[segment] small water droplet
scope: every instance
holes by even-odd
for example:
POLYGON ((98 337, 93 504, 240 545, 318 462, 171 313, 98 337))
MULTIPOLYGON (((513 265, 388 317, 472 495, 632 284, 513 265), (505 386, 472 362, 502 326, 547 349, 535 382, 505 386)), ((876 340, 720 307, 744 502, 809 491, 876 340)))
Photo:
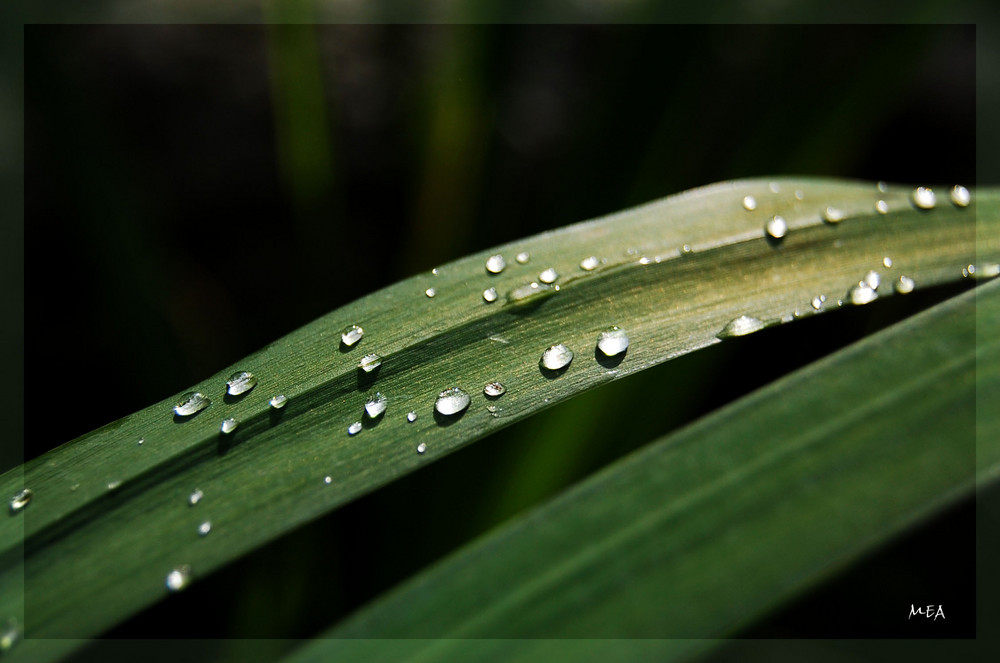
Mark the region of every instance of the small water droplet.
POLYGON ((875 289, 868 283, 864 281, 861 281, 848 292, 848 300, 855 305, 865 305, 877 299, 878 295, 875 289))
POLYGON ((25 488, 16 493, 10 498, 9 507, 11 513, 17 513, 23 510, 31 500, 33 496, 33 490, 25 488))
POLYGON ((143 445, 145 441, 144 438, 140 438, 137 443, 138 446, 142 446, 143 445))
POLYGON ((643 265, 647 265, 652 264, 653 260, 646 256, 644 256, 640 258, 638 262, 643 265))
POLYGON ((585 271, 593 271, 599 264, 599 259, 595 256, 589 256, 581 261, 580 268, 585 271))
POLYGON ((411 423, 415 422, 417 420, 418 416, 416 411, 410 411, 407 415, 406 417, 408 422, 411 423))
POLYGON ((527 252, 519 252, 516 256, 516 261, 520 264, 527 264, 530 260, 530 254, 527 252))
POLYGON ((550 267, 540 273, 539 279, 542 283, 549 284, 553 283, 558 277, 558 274, 554 268, 550 267))
POLYGON ((912 201, 917 208, 926 210, 933 209, 936 204, 936 196, 931 188, 927 187, 916 187, 911 194, 912 201))
POLYGON ((8 652, 21 640, 22 632, 19 622, 14 618, 8 618, 0 630, 0 658, 8 652))
POLYGON ((188 392, 181 397, 174 408, 175 414, 182 417, 190 416, 210 406, 212 401, 200 392, 188 392))
POLYGON ((222 421, 220 429, 223 434, 230 434, 238 427, 238 423, 235 418, 230 417, 222 421))
POLYGON ((247 371, 237 371, 231 375, 226 382, 227 388, 227 394, 234 396, 248 392, 256 386, 258 381, 256 377, 251 373, 247 371))
POLYGON ((823 218, 827 223, 834 224, 842 221, 847 217, 846 212, 839 208, 829 206, 824 209, 823 218))
POLYGON ((358 367, 366 373, 369 373, 380 367, 383 359, 378 354, 370 353, 361 358, 358 367))
POLYGON ((324 477, 324 484, 327 485, 331 485, 333 480, 331 476, 328 475, 324 477))
POLYGON ((122 482, 120 479, 113 480, 108 482, 106 486, 109 491, 115 490, 121 486, 122 482))
POLYGON ((502 416, 503 409, 491 404, 487 406, 487 410, 490 415, 494 418, 498 418, 502 416))
POLYGON ((497 254, 489 257, 486 262, 486 269, 489 273, 498 274, 502 272, 506 267, 506 262, 502 255, 497 254))
POLYGON ((187 586, 190 580, 190 568, 186 565, 177 567, 167 574, 165 583, 168 590, 175 592, 182 590, 187 586))
POLYGON ((780 185, 776 182, 770 182, 769 185, 769 190, 773 193, 777 194, 780 193, 780 185))
POLYGON ((757 207, 757 201, 753 195, 747 195, 742 199, 742 204, 745 209, 749 211, 754 211, 757 207))
POLYGON ((364 331, 362 327, 355 324, 344 328, 341 333, 341 341, 346 347, 350 347, 354 345, 362 339, 364 335, 364 331))
POLYGON ((880 214, 888 214, 889 210, 889 204, 884 200, 878 200, 875 204, 876 211, 880 214))
POLYGON ((893 263, 892 259, 888 256, 885 256, 882 261, 883 266, 888 269, 892 267, 893 263))
POLYGON ((469 394, 460 388, 456 387, 452 387, 441 392, 435 402, 435 409, 440 415, 451 416, 460 413, 468 407, 471 401, 469 394))
POLYGON ((885 193, 888 190, 887 183, 883 181, 879 181, 877 184, 877 188, 879 192, 885 193))
POLYGON ((374 396, 368 399, 365 405, 365 412, 370 418, 374 419, 382 415, 385 411, 387 407, 388 401, 387 397, 377 391, 374 396))
POLYGON ((1000 273, 1000 263, 985 263, 979 266, 971 265, 967 268, 972 277, 978 279, 985 279, 997 277, 1000 273))
POLYGON ((569 365, 574 357, 573 351, 563 344, 555 344, 546 349, 543 353, 540 360, 540 365, 547 370, 554 371, 562 369, 569 365))
POLYGON ((549 285, 533 282, 527 285, 521 286, 511 291, 507 296, 508 303, 520 306, 530 304, 539 301, 555 294, 557 290, 549 285))
POLYGON ((496 380, 485 385, 483 391, 487 397, 495 398, 501 396, 505 393, 506 389, 504 385, 496 380))
POLYGON ((436 290, 434 287, 430 287, 425 290, 425 295, 429 298, 433 298, 437 295, 436 290))
POLYGON ((812 308, 816 310, 820 310, 825 302, 826 300, 825 295, 820 295, 813 298, 811 302, 812 308))
POLYGON ((486 302, 491 303, 497 301, 498 295, 496 288, 491 287, 483 291, 483 298, 486 302))
POLYGON ((681 248, 681 253, 686 255, 687 254, 691 254, 693 251, 692 245, 688 244, 684 244, 681 248))
POLYGON ((967 207, 971 201, 971 193, 967 188, 961 185, 955 185, 951 190, 950 197, 953 204, 958 207, 967 207))
POLYGON ((199 503, 203 499, 204 495, 200 489, 196 489, 190 494, 188 498, 188 502, 189 506, 193 506, 199 503))
POLYGON ((804 198, 804 194, 802 190, 797 190, 794 192, 794 196, 797 200, 802 201, 804 198))
POLYGON ((626 255, 633 256, 631 255, 636 255, 639 253, 639 249, 634 247, 631 247, 626 250, 626 255))
POLYGON ((361 421, 356 421, 348 426, 347 432, 351 437, 357 434, 361 431, 363 427, 361 421))
POLYGON ((271 398, 269 402, 269 406, 277 410, 282 408, 286 405, 288 401, 287 397, 283 394, 278 394, 271 398))
POLYGON ((780 216, 774 216, 766 225, 766 231, 769 236, 775 239, 782 239, 787 234, 788 228, 786 220, 780 216))
POLYGON ((436 275, 435 276, 439 274, 439 269, 437 268, 433 268, 431 271, 432 275, 436 275))
POLYGON ((626 331, 617 326, 613 326, 599 334, 597 345, 598 349, 605 355, 609 357, 613 357, 626 351, 629 347, 630 341, 626 331))
POLYGON ((877 290, 881 282, 879 273, 873 270, 869 270, 864 277, 863 281, 873 290, 877 290))
POLYGON ((416 450, 418 454, 422 454, 426 452, 427 447, 425 443, 421 443, 417 445, 416 450))
POLYGON ((759 331, 767 326, 764 321, 752 316, 742 315, 728 322, 715 336, 721 339, 744 336, 759 331))
POLYGON ((913 279, 902 274, 896 281, 894 285, 896 292, 900 294, 909 294, 914 290, 915 284, 913 279))
POLYGON ((209 521, 205 521, 200 524, 197 529, 199 535, 203 537, 207 535, 211 532, 212 526, 209 521))

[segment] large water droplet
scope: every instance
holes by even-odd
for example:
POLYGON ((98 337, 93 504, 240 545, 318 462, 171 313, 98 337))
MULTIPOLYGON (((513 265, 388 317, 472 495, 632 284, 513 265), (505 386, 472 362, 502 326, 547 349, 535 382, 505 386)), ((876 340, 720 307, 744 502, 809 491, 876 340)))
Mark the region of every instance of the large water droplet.
POLYGON ((558 277, 558 274, 554 268, 549 267, 540 273, 539 279, 542 283, 549 284, 553 283, 558 277))
POLYGON ((364 331, 362 327, 358 325, 351 325, 342 329, 341 337, 341 341, 345 346, 350 347, 354 345, 364 337, 364 331))
POLYGON ((506 390, 505 386, 496 380, 485 385, 483 391, 485 396, 492 398, 496 398, 504 394, 506 390))
POLYGON ((757 208, 757 201, 753 195, 747 195, 743 198, 742 203, 745 210, 752 211, 757 208))
POLYGON ((426 452, 427 446, 425 443, 419 443, 416 448, 417 454, 422 454, 426 452))
POLYGON ((190 583, 190 568, 185 564, 174 569, 167 574, 165 583, 168 590, 175 592, 182 590, 190 583))
POLYGON ((328 475, 324 477, 324 484, 327 485, 331 485, 333 480, 331 476, 328 475))
POLYGON ((823 220, 828 223, 835 224, 844 220, 848 216, 844 210, 831 206, 825 208, 823 215, 823 220))
POLYGON ((955 185, 951 190, 950 195, 952 203, 958 207, 967 207, 971 201, 971 194, 967 188, 961 185, 955 185))
POLYGON ((435 409, 440 415, 451 416, 460 413, 468 407, 471 401, 469 394, 457 386, 441 391, 435 403, 435 409))
POLYGON ((766 231, 768 235, 774 239, 782 239, 787 234, 788 228, 786 220, 780 216, 774 216, 766 225, 766 231))
POLYGON ((574 357, 573 351, 563 344, 557 344, 551 346, 544 351, 540 360, 540 365, 547 370, 554 371, 562 369, 569 365, 574 357))
POLYGON ((891 268, 893 264, 892 258, 888 256, 884 256, 882 262, 883 266, 887 269, 891 268))
POLYGON ((434 287, 430 287, 425 290, 425 295, 429 298, 433 298, 437 295, 436 290, 434 287))
POLYGON ((382 358, 378 354, 370 353, 361 358, 358 367, 366 373, 369 373, 380 367, 382 362, 382 358))
POLYGON ((758 331, 766 327, 765 322, 753 316, 742 315, 728 322, 717 334, 717 337, 721 339, 744 336, 758 331))
POLYGON ((877 292, 870 284, 865 281, 861 281, 848 292, 848 300, 855 305, 863 305, 871 302, 878 298, 877 292))
POLYGON ((600 334, 597 343, 598 349, 605 355, 609 357, 615 356, 627 350, 629 346, 630 340, 626 332, 622 329, 616 326, 612 326, 600 334))
POLYGON ((880 214, 888 214, 889 210, 889 204, 884 200, 878 200, 875 204, 876 211, 880 214))
POLYGON ((269 402, 270 406, 275 409, 281 409, 286 405, 288 401, 287 397, 283 394, 278 394, 271 398, 269 402))
POLYGON ((936 196, 931 188, 927 187, 916 187, 911 194, 912 201, 917 208, 928 210, 934 208, 936 204, 936 196))
POLYGON ((182 417, 190 416, 210 406, 212 401, 200 392, 188 392, 182 396, 174 408, 175 414, 182 417))
POLYGON ((220 429, 223 434, 230 434, 238 427, 238 423, 235 418, 228 418, 223 420, 221 424, 220 429))
POLYGON ((487 303, 491 303, 497 301, 498 295, 496 288, 491 287, 483 291, 483 298, 487 303))
POLYGON ((189 506, 193 506, 199 503, 203 499, 204 495, 202 490, 196 489, 190 494, 188 498, 188 502, 189 506))
POLYGON ((900 294, 908 294, 914 291, 915 284, 913 279, 902 274, 897 280, 894 285, 896 292, 900 294))
POLYGON ((812 308, 816 310, 820 310, 825 302, 826 300, 825 295, 820 295, 813 298, 811 302, 812 308))
POLYGON ((589 256, 581 261, 580 268, 585 271, 593 271, 599 264, 599 259, 595 256, 589 256))
POLYGON ((374 396, 369 398, 365 405, 365 411, 370 418, 374 419, 382 415, 385 411, 387 407, 388 401, 387 397, 377 391, 374 396))
POLYGON ((498 254, 489 257, 486 262, 486 270, 493 274, 500 274, 506 267, 506 262, 502 255, 498 254))
POLYGON ((873 290, 877 290, 881 282, 880 275, 876 271, 872 270, 867 272, 863 279, 866 284, 873 290))
POLYGON ((350 436, 353 436, 357 434, 361 431, 363 427, 362 422, 358 421, 349 425, 347 431, 350 436))
POLYGON ((15 513, 19 512, 25 508, 31 500, 33 496, 33 490, 25 488, 16 493, 10 498, 9 507, 11 513, 15 513))
POLYGON ((411 423, 415 422, 417 420, 418 416, 416 411, 410 411, 407 415, 406 417, 408 422, 411 423))
POLYGON ((520 264, 527 264, 530 260, 530 254, 527 252, 519 252, 516 256, 516 261, 520 264))
POLYGON ((258 380, 253 374, 247 371, 237 371, 230 376, 226 383, 227 387, 227 393, 233 396, 240 395, 253 389, 257 384, 258 380))
POLYGON ((212 526, 210 521, 204 521, 198 526, 197 530, 199 535, 203 537, 208 535, 211 532, 212 526))

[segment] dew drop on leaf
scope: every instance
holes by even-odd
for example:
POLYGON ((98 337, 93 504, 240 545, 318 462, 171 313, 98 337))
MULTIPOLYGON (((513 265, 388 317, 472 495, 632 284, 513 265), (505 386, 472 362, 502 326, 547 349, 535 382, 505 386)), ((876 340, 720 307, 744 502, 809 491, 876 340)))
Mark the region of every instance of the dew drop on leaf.
POLYGON ((177 403, 174 408, 175 414, 182 417, 190 416, 210 406, 212 401, 203 394, 195 391, 184 394, 177 403))
POLYGON ((745 195, 742 201, 743 208, 749 211, 754 211, 757 207, 757 202, 754 196, 750 195, 745 195))
POLYGON ((425 290, 425 295, 429 298, 433 298, 437 295, 436 290, 434 287, 430 287, 425 290))
POLYGON ((489 257, 486 262, 486 269, 489 273, 498 274, 502 272, 506 267, 506 262, 502 255, 496 254, 489 257))
POLYGON ((549 284, 553 283, 558 278, 558 274, 554 268, 549 267, 543 271, 539 275, 539 279, 542 283, 549 284))
POLYGON ((896 281, 894 285, 896 292, 900 294, 908 294, 914 291, 915 284, 913 279, 902 274, 896 281))
POLYGON ((629 347, 630 339, 625 331, 617 326, 612 326, 600 334, 597 343, 598 348, 605 356, 612 357, 626 351, 629 347))
POLYGON ((775 239, 783 239, 787 233, 788 229, 786 220, 780 216, 774 216, 766 225, 766 231, 769 236, 775 239))
POLYGON ((212 526, 209 521, 204 521, 198 526, 197 530, 199 535, 203 537, 207 535, 211 532, 212 526))
POLYGON ((883 266, 887 269, 891 268, 893 264, 893 260, 888 256, 884 256, 882 262, 883 266))
POLYGON ((364 337, 364 331, 362 327, 358 325, 351 325, 344 328, 341 333, 341 341, 346 347, 350 347, 354 345, 364 337))
POLYGON ((412 423, 416 421, 418 417, 417 413, 414 411, 410 411, 407 415, 406 417, 408 422, 412 423))
POLYGON ((967 207, 971 201, 971 194, 967 188, 961 185, 955 185, 951 190, 950 197, 953 204, 958 207, 967 207))
POLYGON ((483 291, 482 295, 484 300, 488 303, 492 303, 496 301, 498 297, 497 288, 491 287, 483 291))
POLYGON ((889 210, 888 203, 884 200, 878 200, 875 204, 876 211, 880 214, 888 214, 889 210))
POLYGON ((361 422, 357 421, 349 425, 347 431, 350 436, 353 436, 361 432, 363 426, 361 422))
POLYGON ((185 564, 174 569, 167 574, 165 583, 168 590, 175 592, 182 590, 190 583, 190 568, 185 564))
POLYGON ((30 502, 33 496, 33 490, 25 488, 16 493, 10 498, 9 507, 11 513, 17 513, 23 510, 30 502))
POLYGON ((879 273, 873 270, 869 270, 864 277, 863 281, 873 290, 877 290, 881 282, 881 279, 879 273))
POLYGON ((230 417, 222 421, 220 428, 222 434, 230 434, 238 428, 238 423, 235 418, 230 417))
POLYGON ((230 376, 226 383, 227 389, 227 394, 235 396, 248 392, 254 388, 259 380, 251 373, 247 371, 237 371, 230 376))
POLYGON ((193 506, 199 503, 202 499, 204 495, 200 489, 196 489, 190 494, 188 498, 188 502, 189 506, 193 506))
POLYGON ((282 408, 286 405, 288 401, 287 397, 283 394, 278 394, 271 398, 269 402, 269 406, 277 410, 282 408))
POLYGON ((519 252, 516 256, 516 261, 520 264, 527 264, 530 260, 530 254, 527 252, 519 252))
POLYGON ((363 356, 359 363, 359 368, 366 373, 369 373, 381 366, 382 358, 377 354, 371 353, 363 356))
POLYGON ((387 397, 380 392, 376 392, 365 404, 365 412, 370 418, 374 419, 382 415, 385 411, 387 407, 388 401, 387 397))
POLYGON ((878 294, 870 284, 865 281, 861 281, 848 292, 848 300, 855 305, 864 305, 869 303, 878 298, 878 294))
POLYGON ((728 322, 716 336, 721 339, 743 336, 756 332, 764 328, 766 325, 761 319, 752 316, 742 315, 728 322))
POLYGON ((327 485, 331 485, 332 483, 332 477, 328 475, 324 477, 324 484, 327 485))
POLYGON ((818 295, 811 300, 811 305, 814 310, 820 310, 825 302, 826 300, 825 295, 818 295))
POLYGON ((0 658, 8 652, 21 640, 22 632, 19 622, 13 618, 9 618, 0 629, 0 658))
POLYGON ((484 387, 483 392, 487 397, 496 398, 502 395, 506 392, 505 386, 501 383, 497 381, 487 383, 484 387))
POLYGON ((841 209, 831 206, 825 208, 823 215, 823 220, 828 223, 833 224, 843 221, 846 217, 846 212, 841 209))
POLYGON ((599 259, 595 256, 589 256, 581 261, 580 268, 585 271, 593 271, 599 264, 599 259))
POLYGON ((469 394, 460 388, 456 387, 452 387, 441 392, 437 398, 435 404, 435 410, 442 415, 451 416, 460 413, 468 407, 471 401, 469 394))
POLYGON ((932 189, 928 187, 916 187, 911 194, 912 201, 917 208, 927 210, 933 209, 936 204, 936 196, 932 189))
POLYGON ((544 368, 551 371, 559 370, 564 368, 570 364, 574 357, 573 351, 563 344, 555 344, 546 349, 543 353, 540 360, 540 365, 544 368))
POLYGON ((425 453, 427 447, 425 443, 421 443, 417 445, 416 450, 418 454, 422 454, 425 453))

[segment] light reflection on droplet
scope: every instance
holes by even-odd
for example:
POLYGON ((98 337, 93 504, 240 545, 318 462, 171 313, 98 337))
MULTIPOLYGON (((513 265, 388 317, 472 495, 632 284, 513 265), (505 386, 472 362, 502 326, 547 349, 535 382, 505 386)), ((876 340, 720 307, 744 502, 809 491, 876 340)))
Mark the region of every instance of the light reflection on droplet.
POLYGON ((593 271, 599 264, 599 259, 595 256, 589 256, 581 261, 580 268, 585 271, 593 271))
POLYGON ((748 211, 754 211, 757 207, 757 201, 753 195, 747 195, 743 197, 742 203, 743 207, 748 211))
POLYGON ((786 220, 780 216, 774 216, 766 225, 766 231, 769 236, 774 239, 783 239, 787 233, 788 229, 786 220))
POLYGON ((818 295, 811 300, 811 305, 813 309, 817 310, 821 309, 826 300, 825 295, 818 295))
POLYGON ((875 204, 875 208, 878 213, 883 215, 888 214, 889 210, 889 204, 884 200, 878 200, 875 204))
POLYGON ((902 274, 895 282, 894 287, 897 293, 902 294, 908 294, 914 291, 915 284, 913 279, 902 274))
POLYGON ((357 434, 361 431, 363 427, 362 422, 356 421, 349 425, 347 431, 349 436, 353 436, 357 434))
POLYGON ((520 264, 527 264, 530 260, 530 254, 527 252, 520 252, 515 257, 516 261, 520 264))
POLYGON ((489 257, 486 262, 486 270, 492 274, 500 274, 506 267, 506 262, 502 255, 496 254, 489 257))
POLYGON ((30 502, 33 496, 33 490, 25 488, 16 493, 10 498, 9 507, 11 513, 16 513, 22 511, 30 502))
POLYGON ((766 324, 760 319, 752 316, 742 315, 727 323, 717 334, 716 336, 721 339, 744 336, 760 330, 766 327, 766 324))
POLYGON ((188 392, 182 396, 174 408, 175 414, 182 417, 190 416, 210 406, 212 401, 200 392, 188 392))
POLYGON ((460 388, 456 387, 451 387, 439 393, 435 403, 435 410, 440 414, 446 416, 452 416, 461 412, 467 408, 471 401, 469 394, 460 388))
POLYGON ((955 206, 963 208, 968 206, 971 201, 971 193, 967 188, 961 185, 955 185, 951 190, 950 195, 951 201, 955 206))
POLYGON ((483 392, 487 397, 494 398, 501 396, 506 392, 505 386, 501 383, 497 381, 487 383, 484 387, 483 392))
POLYGON ((488 303, 496 302, 498 295, 496 288, 491 287, 485 290, 484 290, 482 295, 484 300, 488 303))
POLYGON ((427 446, 425 443, 419 443, 416 448, 417 454, 422 454, 426 452, 427 446))
POLYGON ((437 295, 436 290, 434 287, 430 287, 425 290, 425 296, 429 298, 433 298, 437 295))
POLYGON ((574 353, 568 347, 563 344, 555 344, 546 349, 543 353, 540 360, 540 365, 547 370, 554 371, 562 369, 569 365, 572 361, 574 357, 574 353))
POLYGON ((287 404, 288 400, 284 394, 278 394, 271 398, 269 402, 270 407, 276 410, 283 408, 287 404))
POLYGON ((542 283, 549 284, 553 283, 558 278, 558 274, 554 268, 550 267, 540 273, 538 278, 542 283))
POLYGON ((368 399, 364 407, 366 413, 370 418, 374 419, 382 415, 387 408, 388 400, 381 392, 376 392, 375 395, 368 399))
POLYGON ((188 498, 188 502, 189 506, 193 506, 199 503, 203 499, 204 495, 202 490, 196 489, 190 494, 188 498))
POLYGON ((380 367, 383 359, 377 354, 371 353, 363 356, 359 363, 359 368, 365 372, 369 373, 380 367))
POLYGON ((861 281, 848 292, 848 300, 855 305, 864 305, 876 300, 879 297, 876 291, 868 282, 861 281))
POLYGON ((186 565, 182 565, 171 571, 166 577, 165 583, 168 590, 175 592, 182 590, 186 587, 190 580, 190 568, 186 565))
POLYGON ((841 222, 847 217, 846 212, 839 208, 831 206, 827 206, 823 213, 823 218, 827 223, 834 224, 841 222))
POLYGON ((598 349, 607 357, 612 357, 620 354, 626 351, 629 347, 630 341, 626 331, 617 326, 613 326, 599 334, 597 345, 598 349))
POLYGON ((888 269, 892 267, 893 265, 893 260, 888 256, 884 256, 882 262, 883 266, 888 269))
POLYGON ((258 381, 256 377, 248 371, 237 371, 230 376, 226 382, 227 390, 227 394, 234 396, 249 392, 255 387, 258 381))
POLYGON ((354 345, 363 338, 364 332, 363 328, 358 325, 351 325, 344 328, 341 333, 341 341, 345 346, 350 347, 354 345))
POLYGON ((203 537, 208 535, 212 529, 212 524, 208 521, 204 521, 198 526, 197 530, 199 535, 203 537))
POLYGON ((936 204, 936 196, 932 189, 928 187, 916 187, 911 194, 912 201, 917 208, 926 210, 933 209, 936 204))

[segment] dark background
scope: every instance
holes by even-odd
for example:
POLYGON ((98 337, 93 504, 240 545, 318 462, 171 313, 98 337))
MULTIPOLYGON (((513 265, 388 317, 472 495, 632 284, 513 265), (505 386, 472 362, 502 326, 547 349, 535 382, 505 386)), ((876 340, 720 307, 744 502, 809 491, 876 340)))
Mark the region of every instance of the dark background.
MULTIPOLYGON (((804 174, 941 185, 976 183, 976 32, 973 26, 578 26, 27 26, 25 33, 25 291, 25 455, 26 459, 164 398, 311 320, 373 290, 476 250, 720 180, 775 174, 804 174), (58 393, 59 417, 46 416, 46 402, 58 393)), ((776 377, 951 294, 950 289, 818 317, 681 359, 576 399, 468 448, 267 546, 116 629, 111 637, 306 638, 428 563, 626 452, 776 377), (575 411, 604 407, 606 427, 584 434, 572 425, 575 411), (645 398, 656 417, 627 417, 614 403, 645 398), (340 591, 317 597, 309 588, 323 578, 340 578, 340 591), (733 373, 755 376, 745 384, 730 384, 733 373), (463 504, 442 523, 443 505, 463 504), (531 464, 530 481, 512 478, 531 464), (399 513, 416 498, 423 508, 399 513)), ((974 511, 970 501, 861 563, 855 570, 742 634, 747 637, 968 637, 974 633, 974 511), (948 621, 916 624, 905 619, 910 603, 944 603, 948 621)))

